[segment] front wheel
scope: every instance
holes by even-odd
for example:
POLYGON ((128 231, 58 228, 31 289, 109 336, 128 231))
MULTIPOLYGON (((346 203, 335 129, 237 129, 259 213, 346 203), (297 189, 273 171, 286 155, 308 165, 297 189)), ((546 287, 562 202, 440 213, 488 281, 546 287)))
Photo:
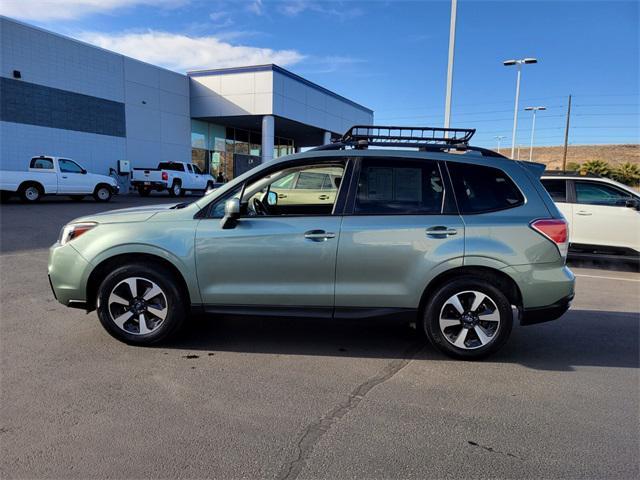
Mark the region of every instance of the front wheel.
POLYGON ((505 294, 485 278, 463 277, 439 287, 434 293, 425 310, 422 325, 427 336, 433 345, 446 354, 455 358, 473 360, 483 358, 499 350, 507 340, 511 332, 513 320, 511 305, 505 294))
POLYGON ((138 345, 148 345, 162 341, 179 329, 186 317, 185 303, 172 273, 159 265, 132 264, 119 267, 109 274, 98 288, 97 311, 100 322, 110 335, 123 342, 138 345))
POLYGON ((106 185, 98 185, 95 190, 93 195, 95 200, 99 202, 107 202, 111 199, 112 195, 112 191, 110 187, 106 185))

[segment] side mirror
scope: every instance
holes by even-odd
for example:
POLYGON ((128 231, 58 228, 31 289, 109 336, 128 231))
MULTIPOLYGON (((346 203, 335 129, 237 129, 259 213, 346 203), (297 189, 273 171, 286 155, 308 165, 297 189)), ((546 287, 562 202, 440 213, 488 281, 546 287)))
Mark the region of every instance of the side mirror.
POLYGON ((267 196, 266 201, 269 206, 276 206, 278 201, 278 197, 276 192, 272 191, 269 191, 267 196))
POLYGON ((222 229, 231 229, 236 227, 237 220, 240 216, 240 198, 230 198, 225 203, 225 213, 224 217, 220 220, 220 225, 222 229))
POLYGON ((636 199, 627 199, 625 203, 625 206, 629 208, 634 208, 632 209, 640 210, 640 201, 639 201, 636 199))
POLYGON ((87 170, 86 169, 82 169, 81 172, 83 174, 87 174, 87 170))

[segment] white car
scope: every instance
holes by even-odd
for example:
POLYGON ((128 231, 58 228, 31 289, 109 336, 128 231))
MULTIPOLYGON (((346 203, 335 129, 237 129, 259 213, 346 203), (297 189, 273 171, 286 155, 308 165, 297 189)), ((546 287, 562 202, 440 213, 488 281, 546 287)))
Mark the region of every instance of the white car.
POLYGON ((23 201, 31 203, 36 202, 46 195, 66 195, 75 200, 81 200, 88 195, 92 195, 96 201, 105 202, 110 200, 113 194, 118 193, 119 187, 116 180, 109 176, 90 173, 77 162, 70 159, 44 155, 40 155, 30 160, 28 171, 0 171, 0 191, 4 199, 17 193, 23 201))
POLYGON ((215 181, 211 175, 203 173, 196 165, 184 162, 160 162, 156 168, 133 168, 131 176, 131 183, 141 196, 148 196, 152 190, 159 191, 168 190, 171 196, 183 196, 186 191, 200 191, 204 192, 215 188, 215 181))
POLYGON ((570 253, 574 255, 596 255, 600 258, 607 257, 615 258, 622 257, 640 261, 640 195, 630 187, 613 180, 596 176, 564 173, 554 173, 546 172, 540 180, 569 223, 570 237, 570 253))

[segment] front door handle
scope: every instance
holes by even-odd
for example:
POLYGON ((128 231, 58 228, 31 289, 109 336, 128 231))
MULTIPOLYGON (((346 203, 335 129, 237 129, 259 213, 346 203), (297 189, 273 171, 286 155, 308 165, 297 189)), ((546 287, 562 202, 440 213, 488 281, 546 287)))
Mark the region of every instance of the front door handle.
POLYGON ((307 239, 318 242, 322 242, 336 237, 335 233, 331 232, 327 232, 323 230, 317 229, 319 230, 310 230, 304 233, 305 240, 307 239))
POLYGON ((591 216, 592 214, 591 212, 585 211, 579 211, 575 214, 582 216, 591 216))
POLYGON ((68 177, 63 175, 62 177, 63 179, 67 179, 68 177))
POLYGON ((279 195, 278 193, 278 198, 282 199, 287 197, 287 195, 285 194, 280 193, 279 195))
POLYGON ((457 234, 457 229, 451 228, 444 226, 437 226, 426 229, 426 235, 433 238, 445 238, 448 236, 452 236, 457 234))
POLYGON ((329 195, 323 194, 322 194, 318 196, 319 200, 326 200, 330 198, 329 195))

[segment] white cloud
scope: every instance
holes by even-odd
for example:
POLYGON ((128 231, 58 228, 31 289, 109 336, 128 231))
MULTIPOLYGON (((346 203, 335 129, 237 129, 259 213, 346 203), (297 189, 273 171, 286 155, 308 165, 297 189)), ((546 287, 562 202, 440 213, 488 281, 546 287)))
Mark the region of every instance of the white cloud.
POLYGON ((257 15, 263 15, 264 13, 262 0, 255 0, 248 4, 246 8, 248 11, 253 13, 257 15))
POLYGON ((105 13, 124 8, 145 5, 166 8, 174 8, 186 4, 190 0, 0 0, 0 14, 24 20, 37 20, 41 21, 54 20, 70 20, 94 13, 105 13))
POLYGON ((84 32, 77 37, 87 42, 155 65, 159 65, 177 71, 183 72, 191 70, 232 67, 272 63, 284 66, 295 64, 305 58, 302 54, 294 50, 276 50, 265 48, 232 45, 213 36, 192 37, 180 34, 151 30, 145 32, 131 33, 109 34, 95 32, 84 32))

